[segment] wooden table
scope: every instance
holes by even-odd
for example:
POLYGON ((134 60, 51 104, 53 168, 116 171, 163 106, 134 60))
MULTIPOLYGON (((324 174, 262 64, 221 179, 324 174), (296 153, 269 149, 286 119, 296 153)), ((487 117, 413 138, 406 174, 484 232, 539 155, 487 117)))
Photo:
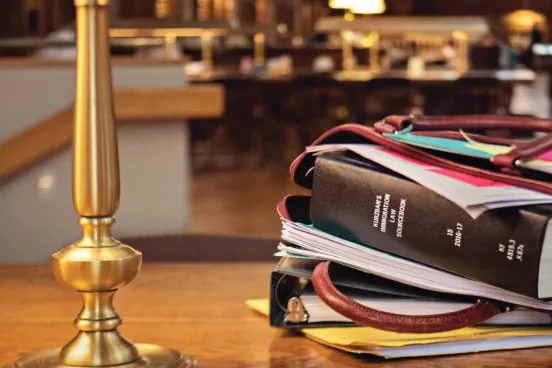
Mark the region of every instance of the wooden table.
MULTIPOLYGON (((371 357, 358 357, 329 348, 289 332, 269 328, 267 319, 247 309, 244 302, 247 298, 267 297, 269 274, 275 263, 145 263, 141 274, 132 284, 119 291, 115 299, 116 306, 125 321, 120 331, 133 341, 160 344, 197 356, 201 367, 223 368, 228 367, 311 367, 315 368, 372 366, 379 367, 540 367, 552 366, 552 348, 475 354, 437 358, 388 361, 371 357)), ((80 299, 77 293, 58 285, 54 279, 49 265, 0 266, 0 366, 10 362, 22 354, 62 345, 74 336, 76 329, 71 323, 80 308, 80 299)))
POLYGON ((375 80, 388 79, 395 79, 409 81, 421 85, 432 84, 448 84, 460 80, 492 80, 505 84, 529 84, 535 81, 536 75, 534 71, 528 69, 478 70, 471 70, 464 72, 439 68, 428 69, 419 73, 410 73, 405 70, 393 70, 385 72, 372 72, 367 69, 361 69, 349 71, 319 72, 304 68, 297 68, 291 74, 275 75, 260 73, 242 73, 234 68, 217 67, 210 74, 196 74, 187 76, 188 81, 192 83, 199 83, 212 82, 223 83, 228 80, 252 80, 260 82, 291 82, 297 79, 306 78, 347 83, 365 83, 375 80))

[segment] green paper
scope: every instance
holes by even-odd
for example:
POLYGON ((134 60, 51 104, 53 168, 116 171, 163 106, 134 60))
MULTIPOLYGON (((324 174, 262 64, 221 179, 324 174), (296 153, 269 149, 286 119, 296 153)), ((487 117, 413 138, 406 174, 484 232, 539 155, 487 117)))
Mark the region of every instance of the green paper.
POLYGON ((393 140, 410 145, 435 150, 480 158, 489 159, 493 157, 493 155, 487 152, 469 147, 469 142, 459 140, 443 138, 420 136, 401 132, 397 134, 389 133, 384 133, 384 136, 393 140))

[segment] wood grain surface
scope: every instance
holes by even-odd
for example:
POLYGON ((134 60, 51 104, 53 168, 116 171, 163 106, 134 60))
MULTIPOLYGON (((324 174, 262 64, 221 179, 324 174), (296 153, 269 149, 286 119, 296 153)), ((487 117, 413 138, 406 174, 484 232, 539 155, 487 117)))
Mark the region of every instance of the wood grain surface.
MULTIPOLYGON (((269 327, 267 319, 247 309, 243 301, 249 298, 266 297, 268 292, 268 278, 274 263, 242 263, 212 264, 174 263, 170 264, 146 263, 137 279, 116 294, 115 303, 124 320, 121 332, 133 341, 160 344, 197 356, 202 368, 253 367, 307 367, 311 368, 342 367, 542 367, 552 366, 552 348, 473 354, 436 358, 387 360, 371 357, 360 357, 322 346, 299 335, 269 327)), ((62 345, 74 336, 76 330, 72 322, 80 308, 80 299, 77 293, 58 285, 54 279, 49 265, 0 266, 0 366, 10 362, 22 354, 62 345)))

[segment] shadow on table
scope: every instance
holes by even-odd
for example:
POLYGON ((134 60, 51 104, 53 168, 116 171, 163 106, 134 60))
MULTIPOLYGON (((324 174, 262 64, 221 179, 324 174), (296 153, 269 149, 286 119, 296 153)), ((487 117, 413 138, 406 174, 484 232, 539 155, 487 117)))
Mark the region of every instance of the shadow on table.
POLYGON ((278 259, 272 255, 276 252, 278 240, 274 239, 266 239, 231 237, 208 235, 175 235, 171 236, 165 236, 130 238, 122 239, 122 242, 131 246, 135 249, 142 252, 144 262, 261 262, 265 261, 274 262, 278 259))

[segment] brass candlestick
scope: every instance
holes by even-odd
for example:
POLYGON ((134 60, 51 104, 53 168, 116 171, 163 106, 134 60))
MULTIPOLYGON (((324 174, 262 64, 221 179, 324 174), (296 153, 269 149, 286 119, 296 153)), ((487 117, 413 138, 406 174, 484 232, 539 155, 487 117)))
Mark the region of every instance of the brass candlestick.
POLYGON ((108 36, 108 0, 74 0, 77 11, 77 61, 73 155, 73 201, 75 210, 79 216, 83 235, 80 240, 53 255, 53 267, 55 275, 59 282, 76 290, 83 295, 84 305, 75 322, 79 331, 75 338, 62 348, 40 352, 20 359, 7 367, 12 368, 116 367, 121 368, 153 367, 162 368, 198 367, 193 358, 181 356, 178 352, 153 345, 139 344, 135 345, 121 336, 116 329, 123 322, 112 306, 112 302, 115 291, 129 283, 138 275, 141 265, 141 253, 111 237, 111 227, 114 222, 113 216, 118 208, 120 195, 117 138, 115 125, 108 36))

